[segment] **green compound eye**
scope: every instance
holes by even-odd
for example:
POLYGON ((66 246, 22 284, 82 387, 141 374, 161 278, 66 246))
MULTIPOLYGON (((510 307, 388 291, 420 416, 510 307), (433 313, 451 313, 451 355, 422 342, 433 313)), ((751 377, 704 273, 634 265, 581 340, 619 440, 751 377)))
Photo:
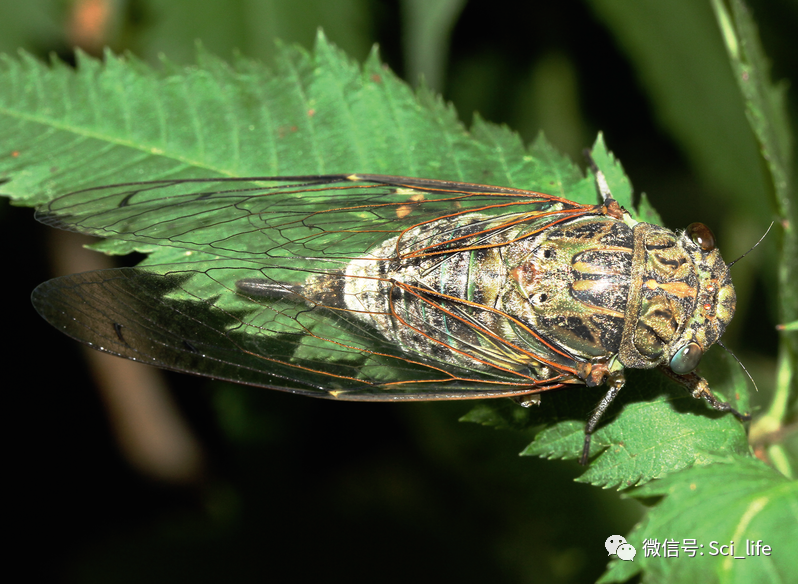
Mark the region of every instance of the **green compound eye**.
POLYGON ((690 342, 677 351, 670 363, 670 367, 673 372, 680 375, 688 373, 697 367, 703 355, 701 347, 696 342, 690 342))

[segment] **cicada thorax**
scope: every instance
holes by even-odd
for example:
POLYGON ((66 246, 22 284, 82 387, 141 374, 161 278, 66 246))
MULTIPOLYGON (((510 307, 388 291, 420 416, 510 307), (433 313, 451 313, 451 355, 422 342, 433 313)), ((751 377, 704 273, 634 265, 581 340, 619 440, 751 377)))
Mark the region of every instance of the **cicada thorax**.
POLYGON ((584 361, 617 353, 620 345, 632 269, 632 230, 622 222, 605 216, 587 216, 552 227, 541 234, 507 250, 511 288, 507 291, 504 304, 523 314, 525 319, 548 341, 568 352, 573 359, 584 361))

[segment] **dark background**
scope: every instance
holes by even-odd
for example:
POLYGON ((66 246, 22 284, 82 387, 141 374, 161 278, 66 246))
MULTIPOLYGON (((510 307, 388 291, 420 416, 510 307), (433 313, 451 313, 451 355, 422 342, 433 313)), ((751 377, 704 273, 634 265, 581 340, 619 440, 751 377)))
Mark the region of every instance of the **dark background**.
MULTIPOLYGON (((2 199, 0 217, 5 254, 4 305, 6 385, 7 528, 17 543, 10 556, 22 561, 27 581, 86 582, 234 582, 324 579, 338 581, 584 582, 596 580, 606 565, 605 537, 627 533, 641 513, 640 504, 572 480, 582 472, 576 464, 517 457, 533 434, 501 431, 456 422, 471 406, 467 403, 385 405, 326 402, 176 375, 166 376, 179 412, 196 445, 194 464, 183 473, 160 472, 134 451, 108 397, 97 389, 79 347, 43 322, 30 307, 29 291, 51 276, 52 234, 33 220, 31 210, 11 207, 2 199)), ((132 52, 156 66, 159 53, 180 64, 192 63, 197 38, 212 52, 228 59, 235 51, 270 62, 276 37, 311 48, 317 26, 359 62, 377 42, 384 62, 413 85, 421 76, 455 106, 467 124, 475 111, 490 121, 508 124, 529 143, 542 129, 550 141, 582 165, 581 150, 591 144, 600 129, 639 192, 645 191, 670 228, 701 221, 713 227, 727 261, 741 254, 759 238, 771 220, 771 189, 756 151, 709 2, 587 1, 562 2, 317 0, 298 1, 145 0, 72 2, 0 0, 0 51, 13 54, 20 47, 45 60, 51 52, 70 62, 75 43, 98 56, 102 45, 132 52)), ((739 299, 738 314, 724 340, 751 369, 761 390, 753 403, 768 404, 776 355, 775 242, 771 236, 753 256, 733 268, 739 299)), ((798 5, 789 0, 749 1, 777 79, 796 80, 798 5)), ((788 95, 791 113, 797 111, 794 91, 788 95)))

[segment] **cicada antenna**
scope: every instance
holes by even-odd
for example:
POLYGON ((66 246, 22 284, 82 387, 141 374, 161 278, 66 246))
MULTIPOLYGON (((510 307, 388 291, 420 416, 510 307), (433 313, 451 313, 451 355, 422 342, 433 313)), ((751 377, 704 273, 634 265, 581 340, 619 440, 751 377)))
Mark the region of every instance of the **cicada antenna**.
POLYGON ((757 247, 764 239, 766 237, 773 226, 774 222, 772 221, 770 225, 766 231, 763 235, 750 249, 734 260, 726 264, 728 268, 729 268, 737 262, 747 255, 757 247))
POLYGON ((758 393, 758 387, 755 381, 752 376, 741 361, 737 358, 735 354, 718 339, 716 343, 720 346, 732 356, 737 362, 748 377, 751 381, 755 389, 758 393))

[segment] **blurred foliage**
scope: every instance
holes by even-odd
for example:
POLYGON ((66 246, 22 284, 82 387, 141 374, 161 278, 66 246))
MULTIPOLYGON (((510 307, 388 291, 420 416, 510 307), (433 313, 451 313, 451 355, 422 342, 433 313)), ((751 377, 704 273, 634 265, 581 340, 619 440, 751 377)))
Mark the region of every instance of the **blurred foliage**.
MULTIPOLYGON (((351 405, 299 399, 289 395, 211 384, 198 391, 196 378, 173 378, 179 400, 210 455, 212 469, 207 480, 189 487, 169 487, 138 476, 120 460, 74 345, 35 317, 26 293, 47 277, 43 228, 36 226, 29 210, 0 206, 7 272, 15 281, 3 288, 10 348, 5 361, 26 375, 14 385, 5 411, 15 415, 12 425, 13 508, 22 512, 12 527, 26 545, 35 542, 45 561, 25 566, 32 579, 56 581, 220 581, 328 577, 386 582, 411 580, 582 582, 596 580, 608 561, 602 544, 609 534, 628 533, 642 509, 636 502, 572 481, 582 471, 573 464, 515 457, 529 440, 528 432, 496 432, 455 421, 469 409, 468 404, 351 405)), ((523 9, 506 0, 459 2, 424 2, 342 1, 107 0, 78 3, 61 0, 0 0, 0 51, 11 53, 22 47, 45 59, 51 51, 70 61, 75 40, 95 55, 103 44, 155 63, 161 53, 177 63, 195 63, 195 40, 225 59, 235 52, 271 62, 277 39, 310 47, 318 26, 353 58, 363 62, 373 42, 380 43, 382 60, 413 84, 423 75, 469 121, 474 111, 490 121, 508 124, 530 143, 541 129, 553 144, 581 164, 581 152, 600 128, 638 190, 646 193, 670 228, 701 221, 713 227, 727 260, 741 255, 760 237, 775 213, 771 185, 709 2, 636 0, 529 2, 523 9)), ((770 235, 754 253, 733 268, 739 310, 724 339, 752 372, 760 389, 753 407, 767 408, 775 386, 777 342, 777 238, 770 235)), ((798 79, 798 54, 794 46, 798 9, 790 0, 759 0, 749 3, 776 79, 798 79)), ((798 101, 794 90, 785 96, 794 132, 798 101)), ((784 406, 794 421, 795 401, 784 406)), ((786 444, 794 461, 798 444, 786 444)))

